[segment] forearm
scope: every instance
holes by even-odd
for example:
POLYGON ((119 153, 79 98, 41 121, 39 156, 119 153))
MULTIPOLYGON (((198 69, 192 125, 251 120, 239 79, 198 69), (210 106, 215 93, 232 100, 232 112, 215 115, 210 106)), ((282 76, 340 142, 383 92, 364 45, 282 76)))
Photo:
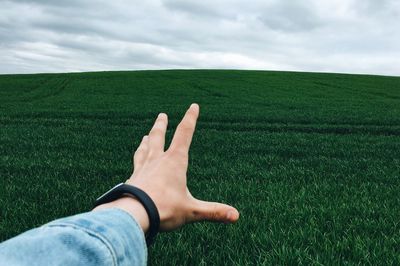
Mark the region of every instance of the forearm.
POLYGON ((51 265, 145 265, 147 261, 147 249, 143 232, 139 223, 129 214, 119 208, 110 208, 81 214, 53 221, 45 225, 26 232, 18 236, 0 244, 0 265, 51 265))

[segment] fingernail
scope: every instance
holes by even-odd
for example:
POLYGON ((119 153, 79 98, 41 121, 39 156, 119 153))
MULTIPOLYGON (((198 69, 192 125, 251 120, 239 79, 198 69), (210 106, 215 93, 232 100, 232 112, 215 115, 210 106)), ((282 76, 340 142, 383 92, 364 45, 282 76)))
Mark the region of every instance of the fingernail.
POLYGON ((191 104, 190 108, 195 108, 196 107, 197 109, 198 105, 199 104, 194 103, 192 104, 191 104))
POLYGON ((226 216, 227 220, 232 220, 233 216, 234 216, 234 212, 231 210, 230 212, 229 210, 226 216))
POLYGON ((168 116, 164 113, 159 113, 158 118, 165 118, 168 116))

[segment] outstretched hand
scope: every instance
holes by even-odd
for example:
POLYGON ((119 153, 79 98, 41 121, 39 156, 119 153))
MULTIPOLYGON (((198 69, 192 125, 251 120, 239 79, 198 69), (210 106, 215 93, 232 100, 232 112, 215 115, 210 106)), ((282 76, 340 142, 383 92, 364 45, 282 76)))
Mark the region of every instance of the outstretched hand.
POLYGON ((199 106, 196 104, 192 104, 177 128, 169 148, 165 152, 165 137, 168 121, 167 115, 163 113, 159 114, 148 136, 144 136, 139 146, 134 155, 134 170, 132 175, 125 183, 136 186, 146 192, 154 201, 159 211, 160 217, 160 231, 167 231, 173 230, 187 223, 205 220, 212 221, 229 223, 237 221, 239 217, 239 213, 234 207, 224 204, 199 200, 193 197, 187 187, 187 183, 188 155, 190 146, 199 114, 199 106))
MULTIPOLYGON (((168 121, 167 115, 163 113, 159 114, 151 130, 148 135, 144 136, 139 146, 134 155, 134 170, 132 176, 125 182, 143 190, 152 198, 158 210, 160 217, 160 231, 170 231, 178 228, 187 223, 206 220, 211 221, 229 223, 236 222, 239 218, 239 212, 233 207, 222 203, 202 201, 193 197, 187 187, 187 183, 188 155, 190 146, 199 114, 199 106, 196 104, 192 104, 177 128, 169 148, 165 152, 165 137, 168 121)), ((149 227, 149 219, 145 210, 141 203, 135 199, 130 197, 123 197, 111 202, 97 206, 94 210, 117 207, 126 211, 136 218, 144 231, 145 233, 149 227)))

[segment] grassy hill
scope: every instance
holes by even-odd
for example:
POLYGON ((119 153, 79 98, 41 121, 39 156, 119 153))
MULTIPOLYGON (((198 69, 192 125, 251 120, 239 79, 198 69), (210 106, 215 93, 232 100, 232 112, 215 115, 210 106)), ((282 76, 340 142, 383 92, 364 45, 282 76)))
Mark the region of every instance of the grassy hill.
POLYGON ((234 225, 203 223, 189 225, 176 232, 161 235, 149 252, 150 263, 155 265, 292 264, 345 264, 400 264, 400 78, 379 76, 251 71, 196 70, 192 71, 151 71, 21 75, 0 75, 0 241, 55 218, 89 210, 95 198, 130 175, 132 152, 149 130, 158 112, 167 112, 170 119, 168 141, 187 107, 193 102, 200 103, 201 113, 191 150, 188 183, 193 195, 201 199, 226 202, 237 207, 241 213, 240 221, 234 225))

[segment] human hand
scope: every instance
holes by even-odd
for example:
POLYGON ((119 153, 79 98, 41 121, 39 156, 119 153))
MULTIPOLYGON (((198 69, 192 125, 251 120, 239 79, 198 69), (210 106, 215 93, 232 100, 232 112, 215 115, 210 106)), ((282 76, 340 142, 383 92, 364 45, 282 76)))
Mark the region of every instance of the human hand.
MULTIPOLYGON (((178 228, 187 223, 205 220, 219 222, 229 223, 236 222, 239 217, 239 213, 234 207, 224 204, 199 200, 193 197, 187 187, 187 181, 188 155, 191 142, 195 129, 197 119, 199 115, 199 106, 193 103, 178 126, 170 146, 167 151, 164 151, 165 141, 165 137, 168 121, 167 115, 163 113, 159 114, 148 136, 144 136, 139 146, 134 155, 134 169, 133 174, 125 183, 138 187, 147 193, 153 200, 159 212, 160 218, 160 231, 170 231, 178 228)), ((139 201, 131 197, 123 197, 112 202, 97 206, 94 210, 117 207, 126 211, 136 218, 144 231, 145 233, 149 227, 149 220, 146 211, 139 201)))
POLYGON ((218 222, 231 223, 237 221, 239 217, 239 213, 234 207, 219 203, 202 201, 193 197, 187 187, 187 179, 188 157, 189 149, 195 129, 197 119, 199 115, 199 106, 196 104, 192 104, 177 128, 169 148, 164 152, 165 141, 165 137, 168 121, 167 115, 162 113, 158 116, 148 136, 144 136, 139 146, 134 155, 134 170, 132 176, 125 182, 143 190, 152 198, 158 209, 160 216, 160 231, 171 231, 187 223, 205 220, 218 222))

